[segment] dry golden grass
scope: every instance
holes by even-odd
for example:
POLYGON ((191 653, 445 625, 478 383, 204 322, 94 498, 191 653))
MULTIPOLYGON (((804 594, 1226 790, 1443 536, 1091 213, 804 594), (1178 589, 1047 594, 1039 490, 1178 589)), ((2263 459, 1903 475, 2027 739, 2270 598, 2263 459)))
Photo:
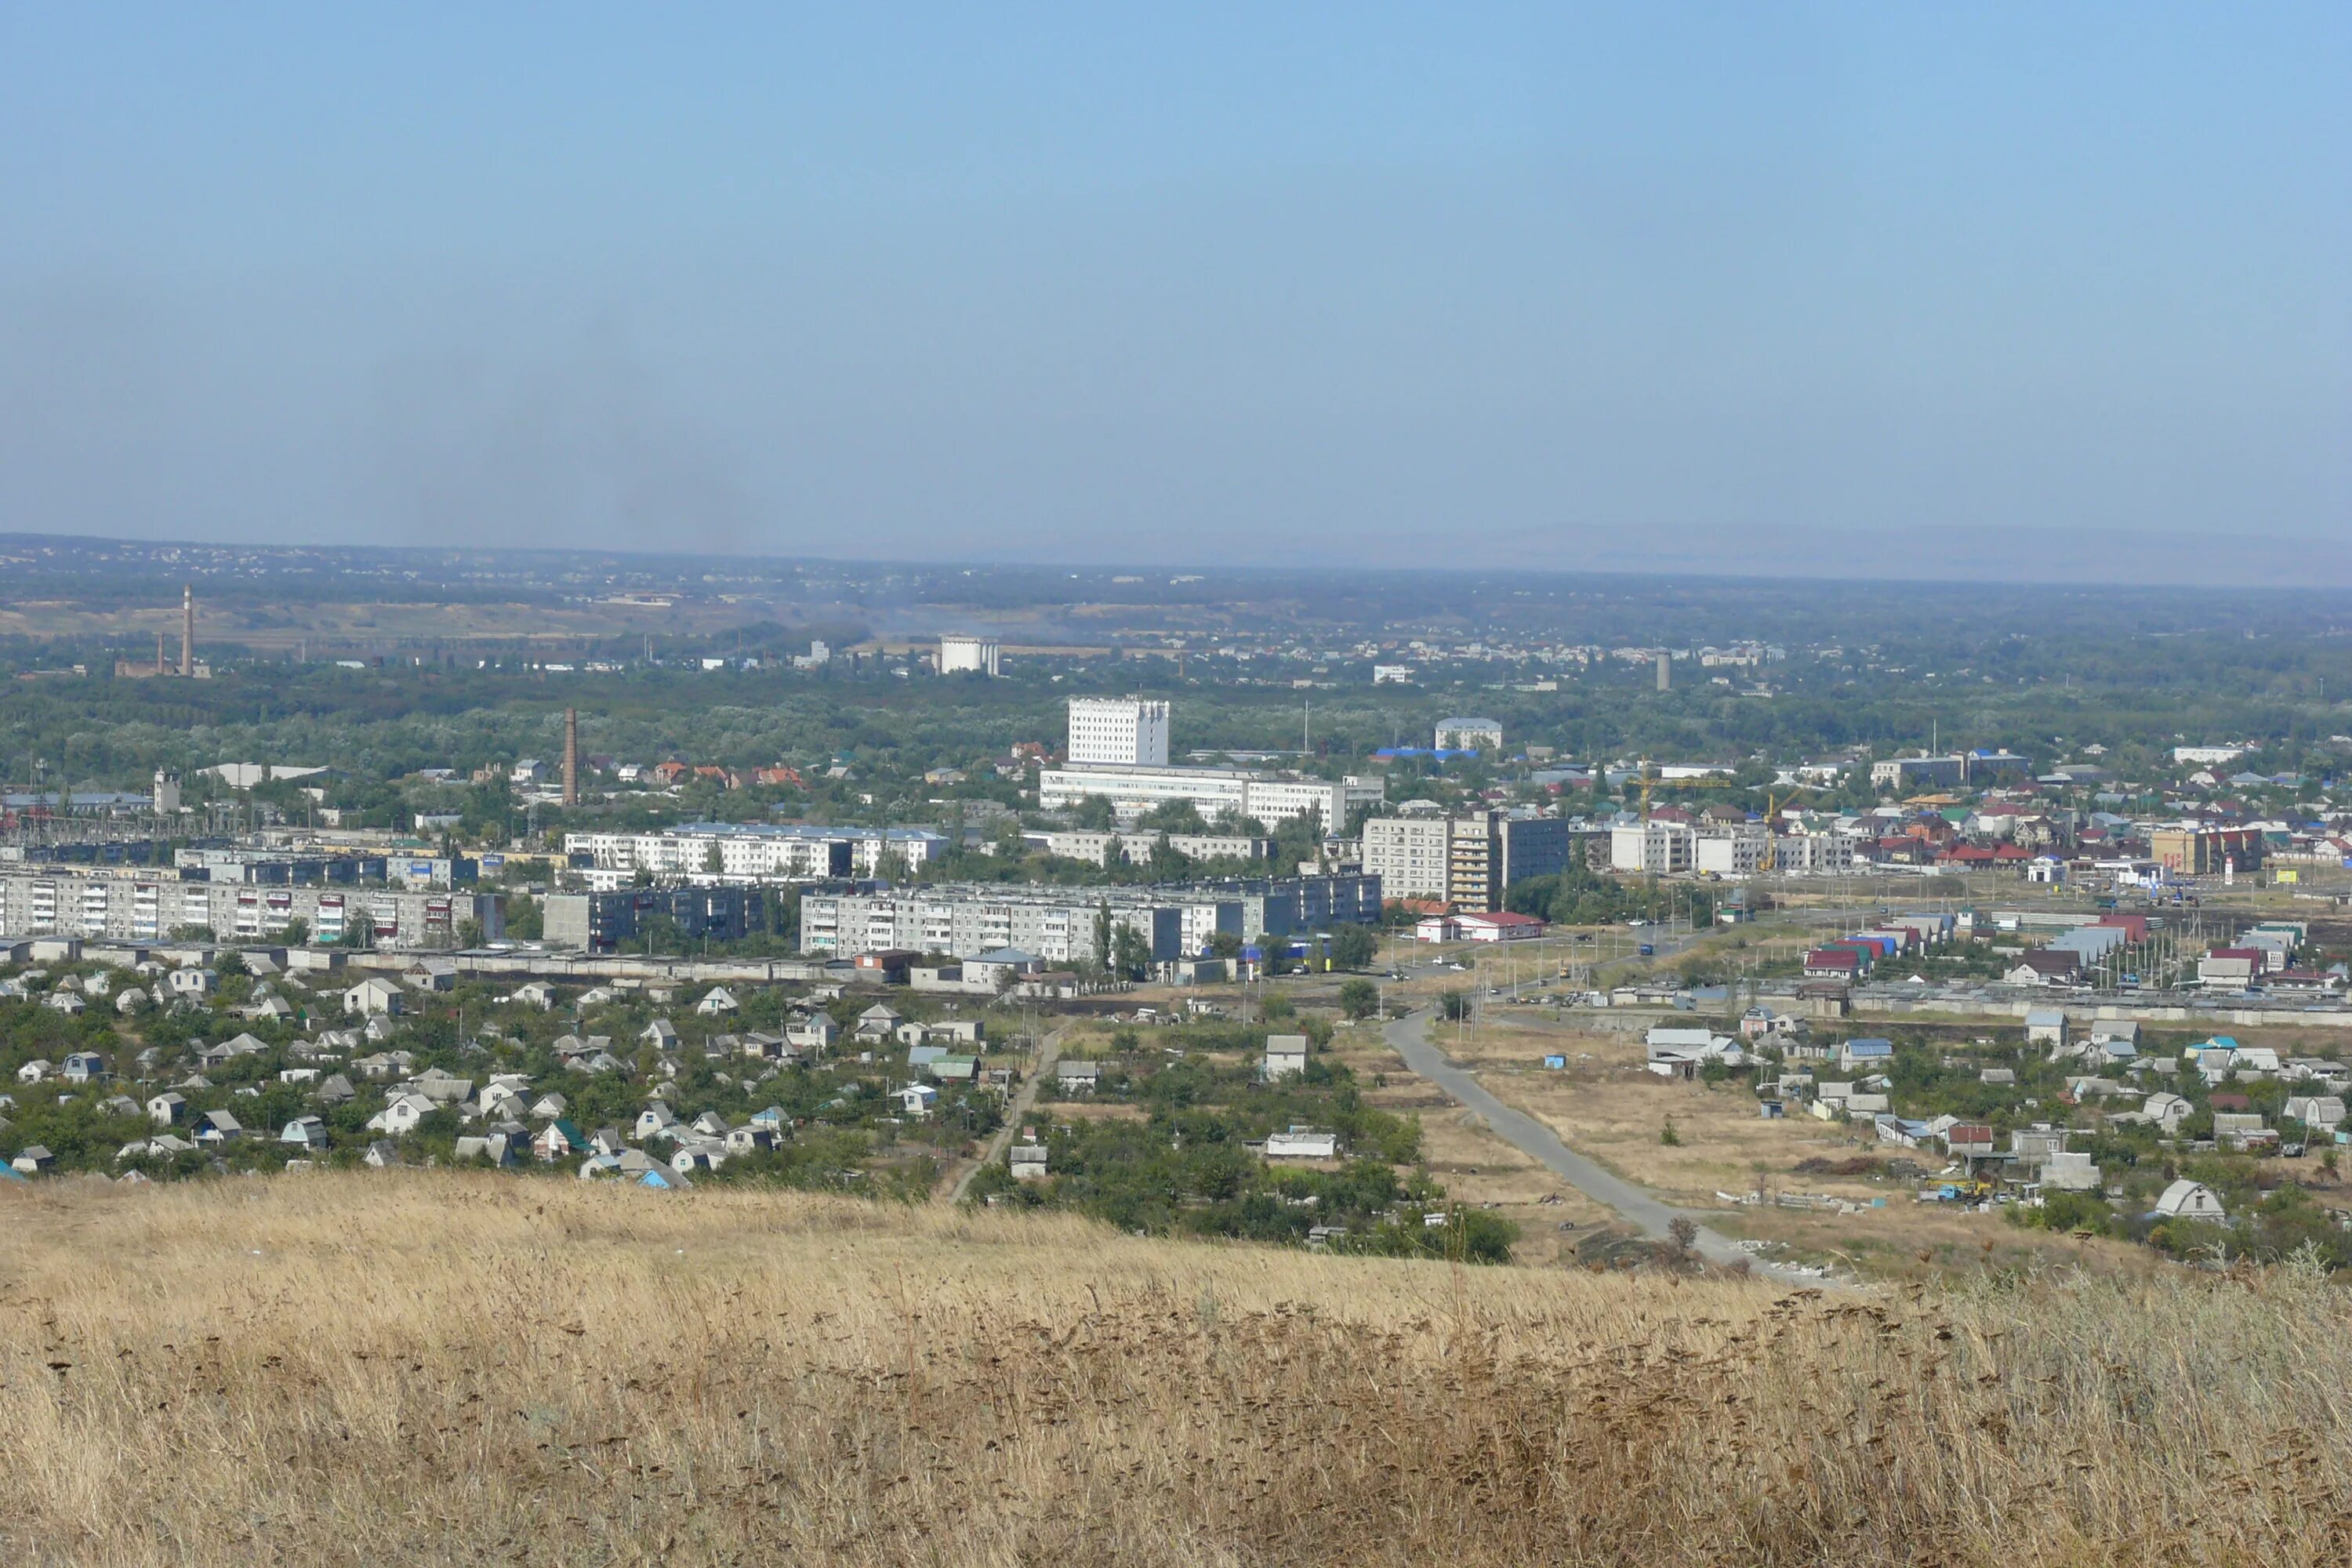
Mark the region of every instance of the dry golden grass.
POLYGON ((1882 1145, 1864 1123, 1824 1122, 1803 1113, 1766 1121, 1748 1087, 1666 1079, 1643 1070, 1645 1050, 1642 1033, 1581 1028, 1527 1011, 1496 1014, 1472 1039, 1445 1031, 1445 1047, 1456 1059, 1475 1067, 1490 1092, 1548 1123, 1567 1144, 1682 1206, 1717 1212, 1726 1233, 1784 1244, 1794 1257, 1853 1265, 1878 1276, 1979 1268, 1988 1242, 2001 1265, 2030 1259, 2140 1273, 2149 1265, 2145 1249, 2119 1240, 2084 1246, 2067 1237, 2009 1226, 1997 1216, 1916 1203, 1912 1185, 1800 1169, 1809 1160, 1840 1163, 1858 1157, 1907 1159, 1933 1170, 1943 1162, 1939 1150, 1911 1151, 1882 1145), (1825 1194, 1864 1204, 1882 1197, 1886 1206, 1846 1215, 1818 1215, 1777 1208, 1727 1208, 1716 1194, 1754 1192, 1761 1184, 1769 1191, 1825 1194), (1568 1056, 1565 1071, 1540 1068, 1547 1052, 1568 1056), (1660 1133, 1670 1117, 1681 1142, 1664 1145, 1660 1133))
POLYGON ((2352 1543, 2352 1458, 2339 1397, 2352 1373, 2342 1292, 2315 1279, 2052 1280, 2008 1292, 1824 1301, 1742 1281, 1696 1282, 1353 1259, 1127 1238, 1079 1221, 709 1191, 667 1196, 570 1184, 429 1173, 227 1182, 131 1191, 52 1184, 0 1198, 1 1541, 14 1562, 142 1564, 430 1563, 2341 1563, 2352 1543))

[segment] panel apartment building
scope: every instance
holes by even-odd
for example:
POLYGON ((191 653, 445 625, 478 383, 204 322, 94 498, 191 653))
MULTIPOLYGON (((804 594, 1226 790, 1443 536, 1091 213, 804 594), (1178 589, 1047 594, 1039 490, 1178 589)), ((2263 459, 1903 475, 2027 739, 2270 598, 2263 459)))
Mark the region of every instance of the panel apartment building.
POLYGON ((641 870, 660 880, 753 884, 877 877, 886 855, 908 869, 919 868, 947 852, 950 840, 933 830, 909 827, 874 828, 840 826, 697 823, 643 832, 577 832, 565 835, 565 852, 596 871, 631 877, 641 870))
POLYGON ((1155 963, 1199 955, 1220 931, 1244 939, 1308 934, 1345 923, 1376 924, 1382 910, 1380 879, 1368 873, 1292 878, 1237 879, 1183 885, 1092 888, 950 884, 861 893, 811 890, 800 899, 801 951, 831 958, 888 951, 935 952, 966 960, 1011 946, 1057 964, 1094 957, 1098 921, 1107 909, 1115 927, 1131 930, 1143 939, 1155 963))
POLYGON ((1672 820, 1615 825, 1611 835, 1612 865, 1615 870, 1650 876, 1665 876, 1696 872, 1726 877, 1747 877, 1761 870, 1767 845, 1770 846, 1773 871, 1786 875, 1835 875, 1850 871, 1854 862, 1853 839, 1836 834, 1792 834, 1769 836, 1761 823, 1694 825, 1672 820))
POLYGON ((1458 912, 1492 912, 1501 910, 1506 890, 1518 882, 1561 872, 1570 862, 1576 838, 1574 826, 1566 818, 1515 816, 1502 811, 1483 811, 1450 816, 1433 815, 1369 818, 1363 826, 1362 852, 1364 871, 1380 876, 1386 898, 1445 903, 1458 912))
POLYGON ((646 934, 656 919, 667 920, 686 941, 733 941, 767 927, 765 894, 759 888, 736 886, 647 889, 550 894, 543 901, 543 938, 551 946, 606 954, 646 934))
POLYGON ((377 948, 453 949, 468 922, 479 928, 483 941, 502 935, 502 905, 496 896, 446 889, 351 889, 184 880, 174 872, 117 867, 9 867, 0 869, 0 934, 15 937, 54 935, 125 942, 155 942, 194 928, 222 942, 278 941, 293 920, 302 920, 314 941, 334 943, 364 921, 377 948))

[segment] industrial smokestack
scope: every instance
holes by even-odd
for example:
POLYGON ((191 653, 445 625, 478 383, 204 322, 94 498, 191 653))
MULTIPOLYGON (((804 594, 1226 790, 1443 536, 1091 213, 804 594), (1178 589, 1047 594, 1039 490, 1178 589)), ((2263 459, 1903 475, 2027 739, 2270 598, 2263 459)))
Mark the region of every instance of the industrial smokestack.
POLYGON ((192 584, 184 584, 184 610, 183 637, 180 675, 184 678, 194 676, 193 648, 194 645, 194 619, 192 584))
POLYGON ((564 747, 562 763, 562 804, 567 807, 575 807, 579 803, 578 782, 578 731, 576 709, 567 708, 565 715, 564 747))

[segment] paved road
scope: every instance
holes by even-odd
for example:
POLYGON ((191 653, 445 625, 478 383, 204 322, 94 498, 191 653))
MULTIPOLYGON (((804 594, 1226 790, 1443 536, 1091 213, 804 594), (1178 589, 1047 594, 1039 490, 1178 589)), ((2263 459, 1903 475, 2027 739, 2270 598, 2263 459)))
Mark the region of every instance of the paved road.
MULTIPOLYGON (((1505 1104, 1477 1082, 1474 1073, 1452 1061, 1428 1037, 1429 1011, 1407 1016, 1385 1026, 1384 1038, 1413 1071, 1477 1114, 1491 1130, 1591 1198, 1612 1209, 1652 1238, 1665 1239, 1673 1219, 1691 1216, 1567 1147, 1547 1125, 1505 1104)), ((1722 1265, 1744 1258, 1757 1273, 1780 1283, 1818 1288, 1829 1283, 1821 1277, 1800 1273, 1753 1257, 1702 1224, 1695 1246, 1701 1257, 1722 1265)))
POLYGON ((1035 1069, 1030 1073, 1006 1110, 1004 1121, 977 1162, 961 1174, 950 1191, 949 1203, 960 1203, 971 1182, 982 1168, 1005 1157, 1006 1150, 1020 1123, 1032 1109, 1042 1086, 1054 1073, 1058 1060, 1065 1026, 1045 1036, 1035 1069))

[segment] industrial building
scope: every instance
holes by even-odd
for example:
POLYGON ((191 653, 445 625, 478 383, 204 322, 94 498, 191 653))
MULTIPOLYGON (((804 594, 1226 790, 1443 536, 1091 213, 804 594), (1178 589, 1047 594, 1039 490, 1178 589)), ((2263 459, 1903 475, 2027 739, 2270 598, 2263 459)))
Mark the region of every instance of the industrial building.
POLYGON ((1335 782, 1251 769, 1168 766, 1170 704, 1141 699, 1071 698, 1066 763, 1040 773, 1040 809, 1066 809, 1096 796, 1107 799, 1121 823, 1130 823, 1157 806, 1187 805, 1210 823, 1224 816, 1254 819, 1269 828, 1313 812, 1328 833, 1344 832, 1353 811, 1384 800, 1385 781, 1352 776, 1335 782))
POLYGON ((1040 806, 1048 810, 1070 807, 1096 795, 1108 800, 1120 820, 1130 822, 1158 805, 1186 803, 1211 823, 1228 812, 1271 827, 1313 811, 1328 832, 1343 831, 1356 807, 1379 805, 1384 798, 1385 780, 1350 776, 1339 781, 1292 777, 1270 772, 1241 769, 1121 766, 1100 763, 1045 769, 1040 773, 1040 806))
POLYGON ((940 674, 975 673, 992 679, 999 675, 1000 646, 994 639, 965 636, 947 635, 940 637, 938 668, 940 674))
POLYGON ((1901 790, 1959 787, 1966 780, 1967 760, 1958 755, 1895 758, 1872 763, 1869 780, 1874 788, 1901 790))
POLYGON ((641 871, 663 880, 747 884, 835 879, 882 875, 886 857, 904 870, 917 869, 947 852, 950 841, 936 830, 910 827, 876 828, 819 825, 694 823, 640 832, 575 832, 565 835, 565 849, 574 861, 596 871, 630 876, 641 871))
POLYGON ((65 935, 128 942, 150 942, 196 930, 221 942, 280 940, 292 921, 303 921, 314 941, 336 943, 363 921, 377 948, 455 948, 467 925, 478 928, 481 940, 495 940, 502 932, 501 904, 496 897, 447 890, 341 889, 277 883, 184 879, 180 872, 127 867, 58 867, 0 868, 0 934, 16 936, 65 935))
POLYGON ((809 891, 800 898, 801 951, 835 958, 878 952, 935 952, 966 960, 1004 948, 1018 949, 1056 964, 1091 959, 1097 953, 1099 921, 1107 910, 1114 926, 1137 932, 1155 963, 1200 956, 1218 931, 1250 940, 1265 935, 1283 937, 1322 931, 1342 923, 1376 924, 1382 910, 1380 879, 1368 874, 1344 873, 1327 876, 1227 879, 1190 884, 1094 888, 952 884, 867 892, 809 891))

